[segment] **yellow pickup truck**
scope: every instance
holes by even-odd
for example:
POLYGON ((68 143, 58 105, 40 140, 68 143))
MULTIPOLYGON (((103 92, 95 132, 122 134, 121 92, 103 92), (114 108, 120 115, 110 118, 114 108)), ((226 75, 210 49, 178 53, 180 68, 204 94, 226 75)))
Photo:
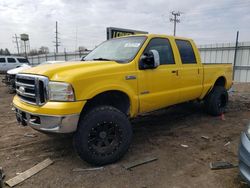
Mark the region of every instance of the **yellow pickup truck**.
POLYGON ((219 115, 224 113, 228 100, 227 90, 232 86, 232 67, 228 64, 202 64, 197 47, 191 39, 162 35, 146 34, 142 35, 127 36, 106 41, 101 44, 86 56, 83 61, 71 62, 49 65, 43 65, 26 70, 16 76, 16 89, 17 93, 13 100, 17 119, 21 124, 30 126, 35 129, 43 132, 58 133, 74 133, 73 144, 81 158, 92 164, 102 165, 114 162, 121 158, 127 151, 132 139, 132 129, 129 119, 135 117, 139 114, 156 110, 183 102, 195 100, 203 101, 208 113, 212 115, 219 115))

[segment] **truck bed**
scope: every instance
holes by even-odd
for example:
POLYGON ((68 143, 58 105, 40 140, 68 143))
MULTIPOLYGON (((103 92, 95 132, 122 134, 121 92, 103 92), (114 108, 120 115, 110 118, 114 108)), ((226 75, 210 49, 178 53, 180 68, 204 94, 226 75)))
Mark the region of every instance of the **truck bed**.
POLYGON ((203 64, 204 73, 202 74, 204 75, 203 82, 203 93, 207 93, 211 88, 215 82, 215 79, 222 75, 225 79, 226 80, 225 87, 226 89, 230 89, 230 88, 232 85, 232 64, 224 63, 220 64, 216 63, 206 63, 208 64, 203 64))

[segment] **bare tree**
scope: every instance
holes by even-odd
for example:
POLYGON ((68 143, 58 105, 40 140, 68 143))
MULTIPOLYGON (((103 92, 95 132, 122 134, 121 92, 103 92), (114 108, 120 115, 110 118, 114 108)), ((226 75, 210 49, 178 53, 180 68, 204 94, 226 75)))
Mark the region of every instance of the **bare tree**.
POLYGON ((11 55, 11 54, 7 48, 3 49, 0 49, 0 55, 8 55, 6 56, 10 55, 11 55))
POLYGON ((82 52, 87 51, 87 48, 83 46, 79 46, 78 48, 79 52, 82 52))
POLYGON ((29 55, 34 56, 34 55, 38 55, 39 54, 37 49, 31 49, 29 53, 29 55))
POLYGON ((41 46, 38 51, 39 54, 48 54, 49 52, 49 48, 45 46, 41 46))

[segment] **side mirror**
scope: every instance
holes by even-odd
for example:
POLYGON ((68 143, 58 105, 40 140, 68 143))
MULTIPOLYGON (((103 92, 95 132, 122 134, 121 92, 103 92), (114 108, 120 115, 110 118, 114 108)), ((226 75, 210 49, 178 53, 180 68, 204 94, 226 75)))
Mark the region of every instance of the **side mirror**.
POLYGON ((145 53, 141 56, 139 66, 140 69, 152 69, 157 68, 160 64, 160 59, 159 54, 157 50, 151 50, 147 53, 145 53))

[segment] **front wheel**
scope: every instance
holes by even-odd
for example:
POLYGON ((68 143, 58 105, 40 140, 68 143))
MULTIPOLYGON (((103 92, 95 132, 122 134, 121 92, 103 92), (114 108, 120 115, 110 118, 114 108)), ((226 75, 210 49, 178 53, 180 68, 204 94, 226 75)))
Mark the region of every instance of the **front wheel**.
POLYGON ((103 165, 107 164, 112 163, 120 159, 127 151, 130 145, 132 138, 132 128, 130 123, 126 115, 121 112, 117 109, 113 107, 109 106, 100 106, 93 109, 88 113, 85 116, 81 117, 78 125, 78 129, 73 138, 74 147, 81 158, 89 163, 96 165, 103 165))
POLYGON ((228 95, 227 91, 224 87, 220 86, 215 86, 211 92, 208 95, 205 99, 205 107, 207 111, 210 115, 216 116, 220 115, 224 113, 227 105, 228 103, 228 95))

